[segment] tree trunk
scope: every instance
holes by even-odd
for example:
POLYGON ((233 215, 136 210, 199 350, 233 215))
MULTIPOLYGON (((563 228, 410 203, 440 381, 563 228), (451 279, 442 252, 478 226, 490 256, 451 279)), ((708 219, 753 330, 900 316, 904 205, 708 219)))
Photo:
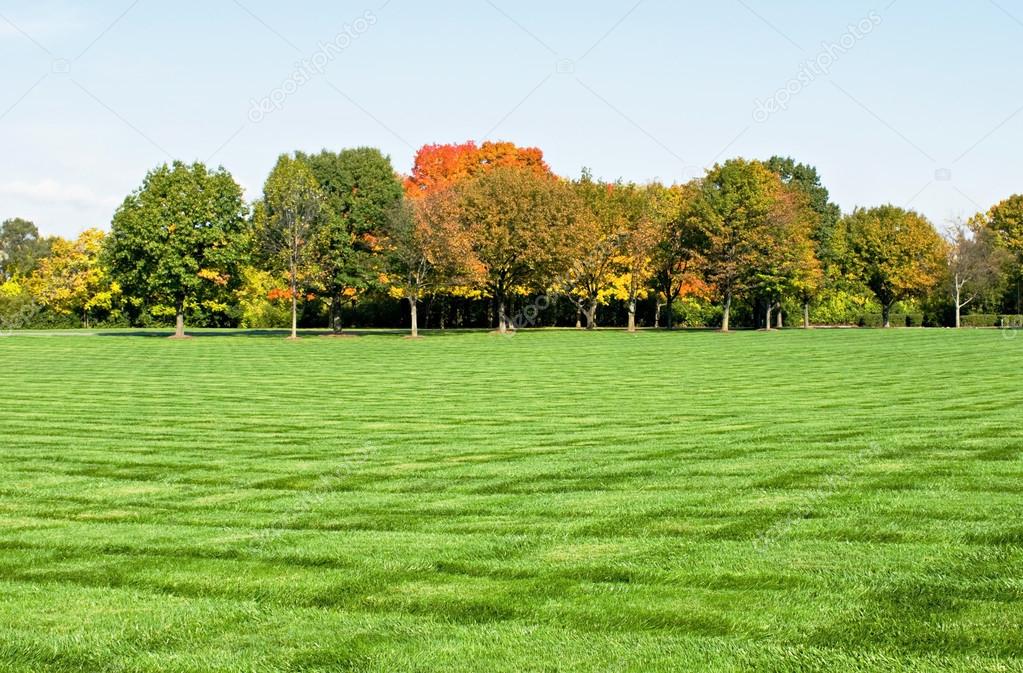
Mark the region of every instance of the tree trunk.
POLYGON ((628 332, 632 333, 637 331, 636 322, 636 299, 630 299, 628 307, 628 332))
POLYGON ((411 327, 411 336, 414 338, 418 338, 418 329, 417 306, 417 302, 415 298, 410 297, 409 300, 410 305, 411 327))
POLYGON ((663 304, 656 300, 655 305, 655 316, 654 329, 660 329, 660 317, 663 304))
POLYGON ((674 298, 669 298, 664 306, 667 310, 667 314, 665 322, 666 324, 666 329, 671 330, 674 328, 674 312, 673 308, 674 304, 674 298))
POLYGON ((505 301, 502 296, 498 301, 498 332, 503 335, 507 333, 507 324, 505 308, 505 301))
POLYGON ((766 331, 771 331, 772 327, 772 321, 773 305, 768 301, 767 305, 765 317, 765 327, 766 331))
POLYGON ((730 325, 730 312, 732 301, 732 295, 730 291, 726 295, 725 303, 723 309, 723 313, 721 331, 724 332, 728 332, 730 325))
POLYGON ((803 329, 810 329, 810 303, 807 301, 803 303, 803 329))
POLYGON ((962 307, 961 300, 961 293, 959 287, 958 276, 955 280, 956 285, 955 290, 955 328, 961 328, 961 311, 962 307))
POLYGON ((577 305, 576 317, 576 321, 575 328, 578 329, 582 329, 582 312, 581 308, 577 305))
POLYGON ((586 322, 587 320, 586 329, 589 330, 594 330, 596 327, 596 320, 597 304, 594 300, 587 308, 586 313, 586 322))
POLYGON ((780 304, 776 313, 776 327, 780 330, 784 328, 784 322, 783 317, 784 315, 780 304))
POLYGON ((292 293, 292 308, 291 335, 290 339, 297 339, 297 293, 293 288, 292 293))
POLYGON ((293 250, 291 259, 290 272, 290 284, 292 309, 291 334, 291 339, 297 339, 297 265, 296 256, 293 250))
POLYGON ((184 301, 179 299, 176 309, 176 323, 175 338, 182 339, 185 337, 184 301))
POLYGON ((330 328, 333 334, 337 335, 341 334, 343 330, 341 309, 342 303, 340 296, 335 296, 331 298, 330 309, 330 328))
POLYGON ((882 308, 883 323, 883 327, 887 329, 891 327, 890 316, 891 304, 885 304, 882 308))

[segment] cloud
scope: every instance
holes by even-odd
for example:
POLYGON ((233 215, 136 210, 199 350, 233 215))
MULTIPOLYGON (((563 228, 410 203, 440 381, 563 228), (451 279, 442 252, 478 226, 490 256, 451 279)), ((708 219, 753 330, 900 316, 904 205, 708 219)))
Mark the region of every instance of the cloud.
POLYGON ((87 187, 70 184, 65 184, 53 179, 44 179, 36 182, 30 182, 21 180, 0 184, 0 195, 22 199, 36 204, 104 208, 116 206, 120 201, 117 197, 103 196, 97 194, 87 187))

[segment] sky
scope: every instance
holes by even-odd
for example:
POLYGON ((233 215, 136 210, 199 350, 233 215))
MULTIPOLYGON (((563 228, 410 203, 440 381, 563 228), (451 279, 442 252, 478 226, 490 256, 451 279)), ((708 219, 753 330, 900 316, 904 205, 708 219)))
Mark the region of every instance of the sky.
POLYGON ((954 217, 968 217, 1023 189, 1023 92, 1018 74, 1023 60, 1023 0, 721 0, 713 3, 682 0, 470 0, 423 3, 409 0, 304 1, 222 0, 159 2, 155 0, 0 0, 0 218, 30 218, 44 233, 73 236, 89 227, 107 228, 115 208, 153 166, 175 159, 225 166, 253 199, 279 154, 374 145, 390 156, 397 172, 408 173, 416 149, 426 143, 501 140, 541 148, 555 172, 572 177, 588 166, 597 177, 638 181, 687 181, 726 158, 786 155, 816 166, 842 210, 889 203, 919 210, 940 227, 954 217))

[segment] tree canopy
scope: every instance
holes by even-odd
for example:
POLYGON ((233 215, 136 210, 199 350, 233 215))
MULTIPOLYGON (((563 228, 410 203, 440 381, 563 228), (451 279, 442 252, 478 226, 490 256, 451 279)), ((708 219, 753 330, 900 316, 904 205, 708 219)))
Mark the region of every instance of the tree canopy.
POLYGON ((931 224, 921 214, 890 205, 867 209, 859 209, 842 220, 841 227, 848 268, 862 279, 875 295, 882 306, 884 326, 890 327, 890 311, 893 304, 899 300, 922 295, 937 285, 941 278, 946 252, 945 244, 931 224))
POLYGON ((454 325, 508 329, 529 325, 643 326, 784 327, 801 313, 802 326, 891 324, 892 313, 906 313, 905 324, 963 324, 1006 324, 1023 301, 1023 196, 1012 196, 951 231, 946 242, 921 214, 891 206, 858 208, 843 218, 815 166, 779 155, 765 161, 731 158, 684 184, 637 183, 596 177, 587 169, 574 181, 554 175, 540 149, 507 142, 470 142, 421 147, 408 175, 399 175, 383 152, 369 147, 282 154, 267 178, 260 198, 247 205, 228 171, 179 162, 155 168, 115 212, 109 237, 90 230, 75 240, 42 237, 33 223, 15 217, 0 225, 0 314, 39 308, 35 322, 164 325, 173 317, 182 336, 185 320, 208 326, 290 324, 293 337, 300 327, 329 325, 336 334, 349 321, 378 326, 454 325))
POLYGON ((143 302, 163 303, 172 307, 176 316, 176 336, 184 337, 184 315, 189 302, 209 297, 237 282, 237 271, 242 254, 241 238, 246 226, 247 208, 242 197, 242 190, 227 171, 221 168, 212 171, 199 162, 191 165, 176 162, 160 166, 149 173, 140 188, 127 197, 114 215, 107 258, 113 277, 137 299, 143 302))

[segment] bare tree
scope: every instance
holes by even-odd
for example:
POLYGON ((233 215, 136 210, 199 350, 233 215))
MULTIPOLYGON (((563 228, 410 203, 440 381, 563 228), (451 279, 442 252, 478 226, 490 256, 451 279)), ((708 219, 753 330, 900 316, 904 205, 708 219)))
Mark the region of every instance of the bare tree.
POLYGON ((951 223, 947 233, 948 243, 948 260, 949 288, 955 311, 955 328, 961 328, 962 310, 977 300, 999 280, 1002 270, 1009 261, 1008 253, 996 245, 994 235, 979 219, 975 218, 968 223, 958 220, 951 223))

